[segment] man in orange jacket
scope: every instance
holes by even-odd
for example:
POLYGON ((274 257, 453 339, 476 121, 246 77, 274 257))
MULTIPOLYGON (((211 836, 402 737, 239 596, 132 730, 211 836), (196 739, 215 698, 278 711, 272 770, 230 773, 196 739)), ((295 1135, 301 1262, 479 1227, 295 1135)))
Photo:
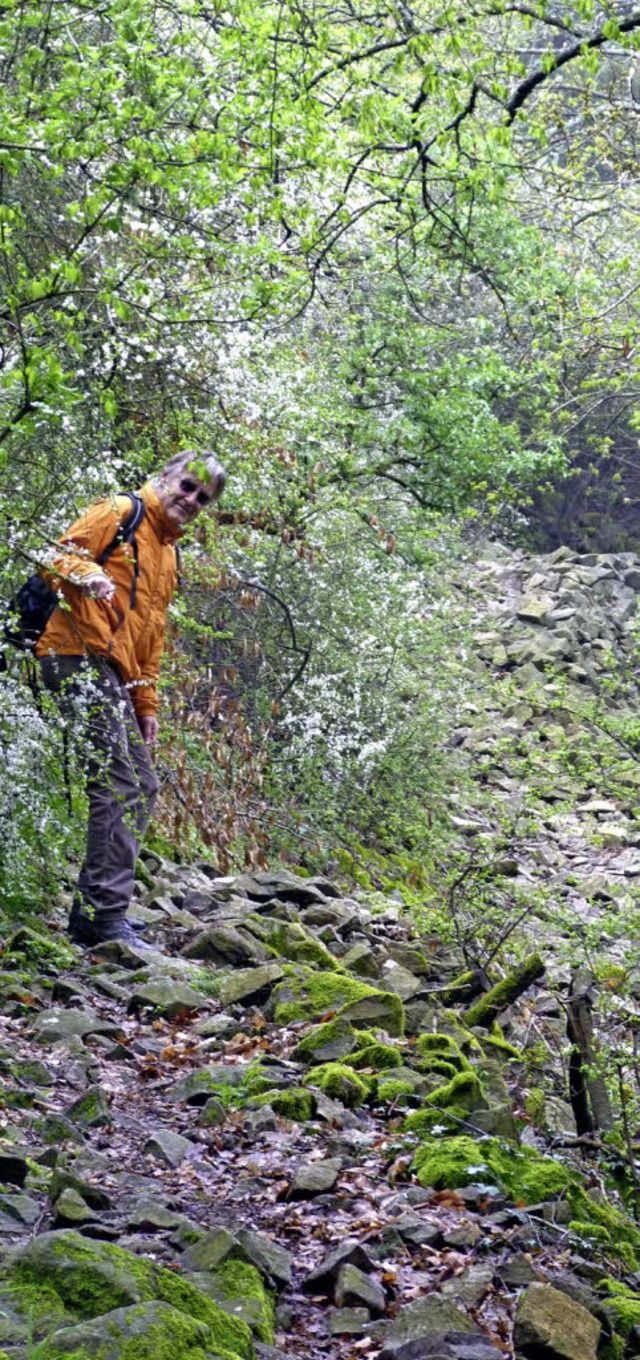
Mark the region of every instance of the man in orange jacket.
POLYGON ((149 749, 157 739, 157 681, 164 642, 166 611, 177 582, 176 542, 198 513, 221 496, 226 474, 213 455, 190 450, 174 456, 138 494, 145 508, 133 540, 120 541, 101 566, 99 561, 132 511, 131 497, 118 495, 96 502, 64 534, 51 562, 50 581, 62 597, 36 647, 45 686, 60 696, 63 713, 75 722, 82 713, 86 729, 87 788, 89 804, 86 856, 79 875, 77 893, 69 922, 69 933, 76 942, 90 947, 114 938, 141 945, 138 934, 126 917, 134 886, 134 871, 141 840, 152 813, 159 788, 149 749))

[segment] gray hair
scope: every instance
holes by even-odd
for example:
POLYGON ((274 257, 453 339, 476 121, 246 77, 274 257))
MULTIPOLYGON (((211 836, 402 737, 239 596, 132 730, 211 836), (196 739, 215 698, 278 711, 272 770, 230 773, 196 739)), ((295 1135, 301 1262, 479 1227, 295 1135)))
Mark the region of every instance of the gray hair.
POLYGON ((219 499, 225 486, 226 478, 226 471, 213 453, 206 450, 189 449, 180 452, 167 461, 152 479, 152 484, 157 486, 176 474, 188 469, 193 471, 195 475, 199 475, 197 470, 204 466, 207 474, 206 480, 214 484, 214 499, 219 499))

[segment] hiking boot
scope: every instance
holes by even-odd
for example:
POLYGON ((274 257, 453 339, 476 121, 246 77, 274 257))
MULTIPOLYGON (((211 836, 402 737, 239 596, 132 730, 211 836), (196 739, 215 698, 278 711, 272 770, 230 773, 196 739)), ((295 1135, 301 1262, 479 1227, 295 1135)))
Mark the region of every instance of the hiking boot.
POLYGON ((73 942, 84 947, 93 948, 112 940, 118 940, 140 949, 151 949, 150 943, 140 938, 139 930, 124 916, 117 916, 101 921, 99 914, 93 919, 77 908, 73 908, 70 916, 67 931, 73 942))

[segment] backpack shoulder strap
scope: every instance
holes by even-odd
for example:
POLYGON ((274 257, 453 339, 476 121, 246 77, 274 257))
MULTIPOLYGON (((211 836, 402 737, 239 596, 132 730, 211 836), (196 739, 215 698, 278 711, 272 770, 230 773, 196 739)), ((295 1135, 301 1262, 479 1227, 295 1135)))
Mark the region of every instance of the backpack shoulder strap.
POLYGON ((135 493, 131 492, 121 493, 131 500, 131 508, 125 518, 120 524, 113 538, 97 559, 99 565, 103 566, 112 553, 121 543, 128 542, 133 546, 134 570, 131 588, 130 605, 132 610, 136 608, 137 588, 139 573, 138 548, 135 534, 145 515, 145 505, 143 499, 135 493))

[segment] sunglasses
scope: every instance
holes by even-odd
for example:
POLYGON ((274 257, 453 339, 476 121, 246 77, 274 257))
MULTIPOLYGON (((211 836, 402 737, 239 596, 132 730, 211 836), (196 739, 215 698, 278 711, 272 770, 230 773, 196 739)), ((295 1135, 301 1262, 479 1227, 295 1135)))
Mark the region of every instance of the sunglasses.
MULTIPOLYGON (((197 490, 199 483, 187 477, 180 479, 179 486, 181 491, 185 494, 190 494, 197 490)), ((214 498, 213 495, 207 494, 204 490, 200 490, 197 495, 196 499, 198 504, 203 507, 211 503, 214 498)))

